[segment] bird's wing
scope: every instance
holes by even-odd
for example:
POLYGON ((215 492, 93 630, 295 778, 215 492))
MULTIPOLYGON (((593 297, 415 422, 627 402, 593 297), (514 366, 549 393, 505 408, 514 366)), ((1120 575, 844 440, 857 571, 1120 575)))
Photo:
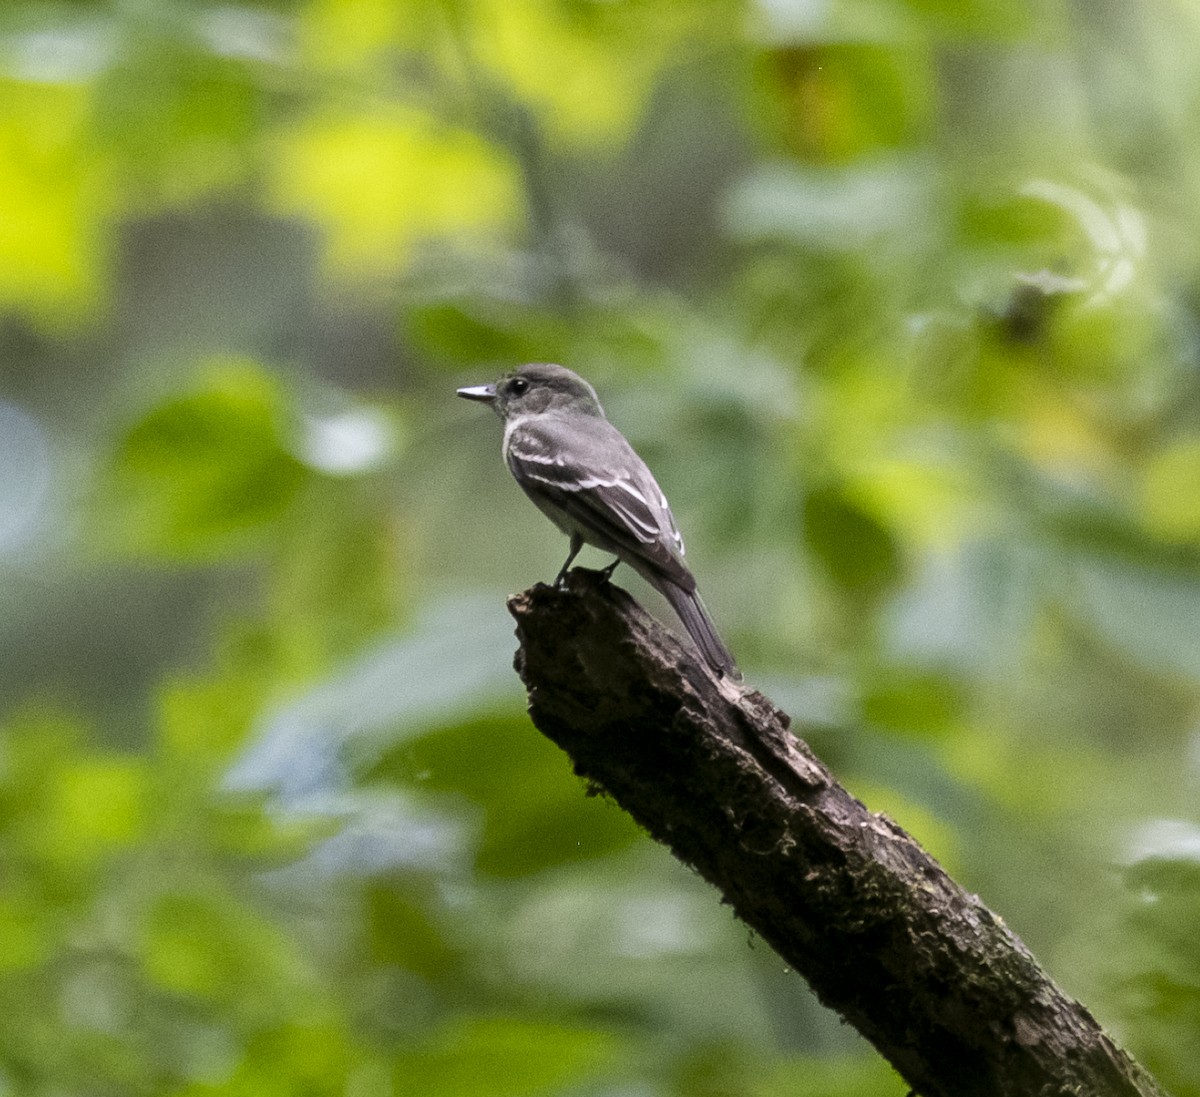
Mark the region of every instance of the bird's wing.
POLYGON ((648 468, 616 428, 603 419, 591 417, 569 423, 550 417, 539 417, 517 425, 509 434, 504 457, 517 480, 536 501, 539 494, 580 526, 595 535, 595 543, 631 559, 638 559, 685 589, 692 589, 695 583, 682 561, 684 544, 664 495, 648 468))

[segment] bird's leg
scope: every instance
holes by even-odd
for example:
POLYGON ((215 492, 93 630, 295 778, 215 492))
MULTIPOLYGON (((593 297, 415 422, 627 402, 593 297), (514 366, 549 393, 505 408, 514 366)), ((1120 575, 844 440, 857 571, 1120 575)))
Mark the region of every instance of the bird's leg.
POLYGON ((621 561, 620 557, 616 557, 608 566, 601 570, 600 574, 603 576, 604 581, 610 581, 615 569, 620 565, 621 561))
POLYGON ((569 554, 554 582, 554 587, 559 588, 563 585, 568 570, 571 564, 583 547, 583 538, 578 534, 572 534, 570 537, 570 547, 569 554))

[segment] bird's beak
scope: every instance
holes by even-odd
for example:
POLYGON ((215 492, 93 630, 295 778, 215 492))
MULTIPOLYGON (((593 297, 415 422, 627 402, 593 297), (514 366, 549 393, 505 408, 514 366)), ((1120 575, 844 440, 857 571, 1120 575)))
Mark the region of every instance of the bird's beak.
POLYGON ((457 389, 457 395, 466 399, 475 401, 490 402, 495 400, 497 395, 494 383, 477 386, 465 387, 457 389))

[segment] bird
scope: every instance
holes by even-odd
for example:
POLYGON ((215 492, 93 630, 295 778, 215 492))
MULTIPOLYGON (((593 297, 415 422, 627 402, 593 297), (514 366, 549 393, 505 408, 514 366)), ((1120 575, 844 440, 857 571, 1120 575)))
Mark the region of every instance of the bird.
POLYGON ((606 416, 594 388, 576 373, 558 364, 529 363, 507 373, 494 383, 456 389, 459 397, 489 404, 504 422, 502 453, 509 471, 533 503, 570 539, 569 553, 554 582, 559 587, 585 542, 617 558, 603 572, 606 579, 624 561, 667 599, 707 664, 719 676, 740 680, 741 674, 701 599, 694 576, 684 562, 684 542, 664 494, 644 461, 606 416))

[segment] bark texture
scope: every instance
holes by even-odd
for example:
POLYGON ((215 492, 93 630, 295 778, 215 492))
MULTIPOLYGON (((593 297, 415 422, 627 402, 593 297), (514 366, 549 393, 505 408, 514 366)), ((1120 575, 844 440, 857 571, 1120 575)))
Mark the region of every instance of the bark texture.
POLYGON ((1164 1097, 1154 1080, 1113 1042, 1083 1006, 1060 992, 1019 939, 973 895, 963 891, 903 829, 853 798, 789 728, 789 719, 759 693, 714 678, 695 654, 598 573, 576 568, 561 589, 539 585, 509 600, 521 645, 516 657, 535 725, 571 757, 576 772, 612 797, 657 839, 719 889, 735 912, 808 981, 821 1000, 862 1032, 918 1094, 932 1097, 1164 1097))

